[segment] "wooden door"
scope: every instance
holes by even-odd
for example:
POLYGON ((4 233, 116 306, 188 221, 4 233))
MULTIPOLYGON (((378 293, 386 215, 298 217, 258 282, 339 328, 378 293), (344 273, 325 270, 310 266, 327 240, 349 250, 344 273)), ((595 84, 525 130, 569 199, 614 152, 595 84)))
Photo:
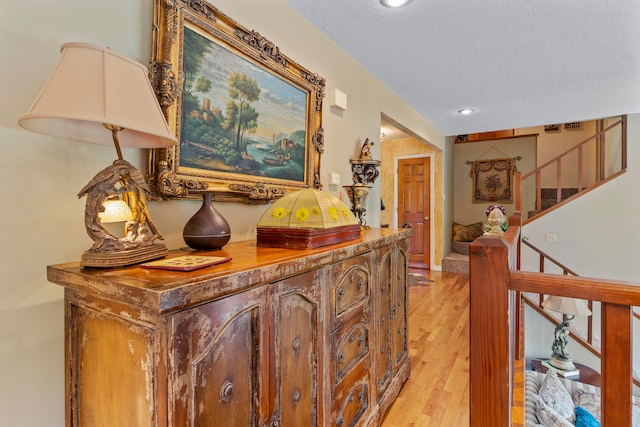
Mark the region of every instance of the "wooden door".
POLYGON ((398 165, 398 225, 410 224, 412 231, 410 246, 409 267, 430 269, 430 186, 431 164, 429 156, 420 158, 400 159, 398 165))

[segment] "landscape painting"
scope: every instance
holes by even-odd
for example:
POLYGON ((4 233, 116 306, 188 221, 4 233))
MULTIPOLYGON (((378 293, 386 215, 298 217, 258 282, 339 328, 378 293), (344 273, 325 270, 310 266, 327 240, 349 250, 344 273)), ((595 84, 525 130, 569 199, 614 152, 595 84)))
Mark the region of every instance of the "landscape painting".
POLYGON ((325 143, 321 119, 326 80, 281 52, 280 48, 259 32, 245 28, 206 1, 176 1, 154 0, 153 46, 149 72, 150 80, 171 131, 179 141, 177 145, 149 150, 147 179, 153 196, 160 199, 175 198, 201 199, 201 192, 211 193, 215 201, 240 202, 250 204, 270 203, 288 193, 306 188, 322 188, 320 165, 325 143))
POLYGON ((307 96, 307 92, 269 72, 190 28, 184 27, 183 81, 181 109, 179 167, 184 168, 195 168, 200 170, 239 174, 301 182, 305 180, 307 163, 306 142, 307 96))

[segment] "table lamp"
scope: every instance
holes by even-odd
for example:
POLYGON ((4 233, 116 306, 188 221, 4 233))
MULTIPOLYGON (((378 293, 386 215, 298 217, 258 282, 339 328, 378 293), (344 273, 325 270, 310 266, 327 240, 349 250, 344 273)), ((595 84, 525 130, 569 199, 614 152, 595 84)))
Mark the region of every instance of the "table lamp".
POLYGON ((61 46, 61 57, 51 76, 28 112, 19 118, 19 124, 26 129, 49 135, 102 144, 114 144, 118 159, 99 173, 79 192, 78 197, 87 196, 85 212, 85 229, 95 244, 82 255, 81 262, 82 267, 118 267, 163 257, 168 253, 166 246, 154 241, 163 238, 149 215, 145 195, 150 191, 142 173, 123 158, 120 147, 157 148, 175 145, 177 141, 170 131, 149 80, 147 69, 141 64, 119 55, 106 48, 86 43, 66 43, 61 46), (109 221, 107 207, 113 203, 119 204, 120 220, 126 220, 125 234, 122 238, 109 233, 100 223, 109 221))
POLYGON ((573 298, 554 296, 550 296, 541 304, 545 308, 563 314, 564 320, 555 328, 554 335, 554 341, 552 345, 552 355, 549 361, 550 365, 563 371, 572 371, 576 369, 573 363, 572 356, 567 349, 569 328, 572 320, 576 316, 588 316, 592 314, 589 309, 583 301, 573 298))

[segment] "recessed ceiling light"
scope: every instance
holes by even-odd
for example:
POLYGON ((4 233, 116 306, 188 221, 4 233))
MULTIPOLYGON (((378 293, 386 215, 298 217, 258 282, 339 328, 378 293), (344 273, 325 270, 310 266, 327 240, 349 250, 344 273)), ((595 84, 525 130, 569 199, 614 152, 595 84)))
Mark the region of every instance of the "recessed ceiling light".
POLYGON ((476 110, 469 108, 464 108, 466 109, 462 109, 458 110, 458 113, 464 115, 468 115, 474 112, 476 110))
POLYGON ((380 0, 380 2, 383 6, 393 8, 397 8, 403 6, 409 2, 409 0, 380 0))

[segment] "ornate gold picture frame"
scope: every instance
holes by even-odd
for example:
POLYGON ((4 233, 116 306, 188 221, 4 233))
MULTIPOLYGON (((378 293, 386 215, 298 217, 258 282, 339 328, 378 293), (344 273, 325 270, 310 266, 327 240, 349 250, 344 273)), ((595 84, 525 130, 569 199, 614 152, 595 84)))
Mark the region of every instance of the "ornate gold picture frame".
POLYGON ((308 187, 321 188, 319 174, 324 142, 321 116, 326 80, 304 68, 280 52, 279 48, 255 31, 247 30, 203 0, 155 0, 153 42, 150 77, 169 125, 180 143, 174 147, 150 150, 148 179, 155 194, 161 198, 188 197, 192 192, 211 191, 215 200, 251 203, 266 203, 291 191, 308 187))

